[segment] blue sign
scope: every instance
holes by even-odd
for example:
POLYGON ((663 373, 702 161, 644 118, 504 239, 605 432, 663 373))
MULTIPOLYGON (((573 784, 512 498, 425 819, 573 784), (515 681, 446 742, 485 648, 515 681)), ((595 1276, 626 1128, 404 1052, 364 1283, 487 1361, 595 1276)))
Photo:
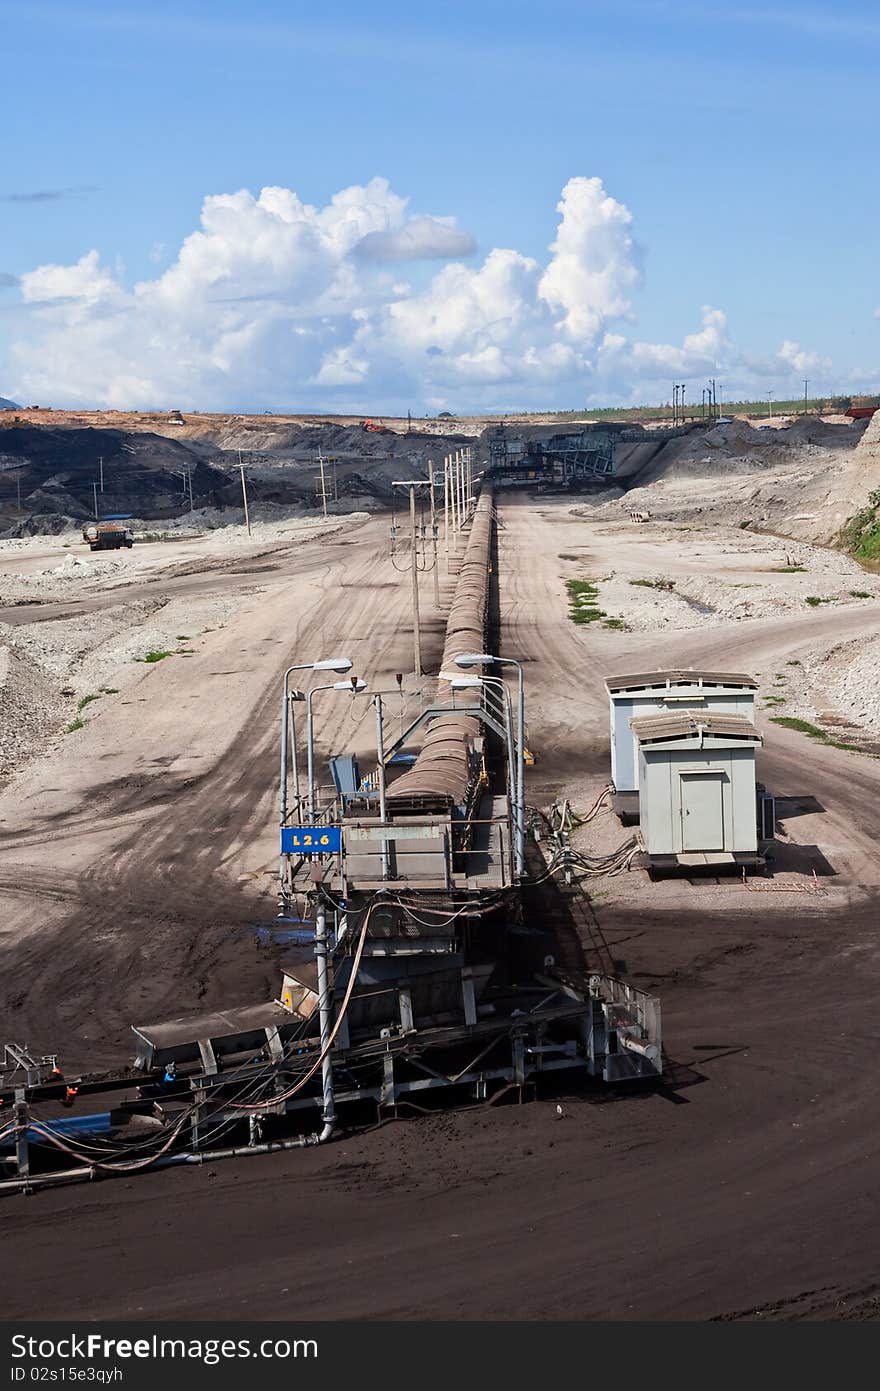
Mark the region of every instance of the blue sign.
POLYGON ((322 826, 281 827, 281 854, 335 854, 341 851, 341 828, 337 826, 320 827, 322 826))

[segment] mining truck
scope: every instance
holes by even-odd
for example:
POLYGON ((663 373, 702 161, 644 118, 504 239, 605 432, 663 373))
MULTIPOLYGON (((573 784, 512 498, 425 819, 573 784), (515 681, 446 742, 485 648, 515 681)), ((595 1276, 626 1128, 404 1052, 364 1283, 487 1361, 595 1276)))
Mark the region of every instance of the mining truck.
POLYGON ((92 551, 120 548, 124 546, 130 548, 133 544, 133 535, 131 531, 124 523, 116 521, 108 521, 91 524, 83 529, 83 540, 88 543, 92 551))

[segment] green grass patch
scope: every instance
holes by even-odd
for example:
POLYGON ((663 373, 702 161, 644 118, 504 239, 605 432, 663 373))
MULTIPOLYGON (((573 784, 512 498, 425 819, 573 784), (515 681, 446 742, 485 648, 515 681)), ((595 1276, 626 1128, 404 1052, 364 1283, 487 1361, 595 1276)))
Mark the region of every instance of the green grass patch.
POLYGON ((136 661, 141 661, 147 663, 156 663, 171 655, 169 650, 160 649, 149 651, 143 658, 135 658, 136 661))
POLYGON ((630 585, 636 587, 646 587, 663 591, 673 591, 675 588, 675 581, 667 577, 662 576, 650 579, 632 579, 628 581, 630 585))
POLYGON ((93 693, 84 697, 78 702, 77 709, 78 712, 82 711, 87 705, 96 700, 100 699, 100 693, 93 693))
POLYGON ((610 630, 619 631, 627 631, 626 624, 622 619, 616 617, 606 618, 603 622, 603 627, 610 630))
POLYGON ((803 734, 828 746, 843 750, 862 753, 867 752, 855 744, 836 739, 825 730, 803 719, 796 717, 773 716, 771 722, 803 734))
POLYGON ((786 574, 801 573, 805 572, 805 567, 801 565, 788 565, 780 567, 774 567, 773 572, 786 574))
POLYGON ((857 513, 845 523, 839 534, 839 538, 846 550, 858 560, 869 565, 876 565, 880 560, 880 488, 869 495, 868 505, 857 513))
POLYGON ((191 640, 190 635, 176 635, 175 640, 180 643, 181 642, 186 642, 191 640))
POLYGON ((739 525, 740 529, 747 529, 750 525, 750 519, 740 520, 739 525))
POLYGON ((779 695, 767 695, 764 699, 764 704, 765 708, 774 706, 785 705, 785 698, 779 695))
MULTIPOLYGON (((635 422, 646 420, 657 420, 671 424, 675 413, 672 404, 665 402, 628 407, 590 407, 552 412, 507 412, 516 416, 532 414, 559 420, 611 420, 635 422)), ((848 395, 830 398, 811 398, 805 403, 803 397, 771 401, 774 419, 781 415, 796 416, 807 411, 812 414, 833 411, 837 413, 845 411, 855 401, 859 404, 864 404, 863 398, 848 395)), ((755 418, 757 424, 766 423, 768 416, 768 402, 766 397, 762 400, 723 401, 718 403, 718 412, 725 417, 739 415, 755 418)), ((687 402, 685 412, 688 420, 704 421, 708 427, 712 424, 710 412, 704 412, 700 404, 687 402)), ((871 404, 877 398, 870 398, 871 404)))
POLYGON ((103 694, 114 694, 118 693, 118 688, 101 687, 100 689, 103 694))
POLYGON ((566 581, 566 586, 569 596, 569 614, 574 623, 582 625, 597 621, 607 616, 598 606, 598 586, 591 581, 571 579, 566 581))
POLYGON ((83 728, 86 722, 77 716, 65 729, 65 733, 71 733, 83 728))
POLYGON ((800 717, 774 717, 772 722, 794 731, 803 733, 812 738, 823 740, 827 739, 827 732, 800 717))
POLYGON ((823 604, 829 604, 835 602, 834 597, 807 596, 805 602, 810 606, 815 608, 823 604))
POLYGON ((855 590, 851 590, 849 593, 851 597, 859 599, 869 599, 873 597, 871 593, 867 591, 855 590))

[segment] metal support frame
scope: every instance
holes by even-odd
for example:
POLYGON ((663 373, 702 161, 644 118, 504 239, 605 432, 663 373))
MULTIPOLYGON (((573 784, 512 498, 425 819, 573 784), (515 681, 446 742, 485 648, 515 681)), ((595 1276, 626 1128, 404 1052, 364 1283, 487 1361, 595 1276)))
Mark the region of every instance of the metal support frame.
MULTIPOLYGON (((552 978, 539 979, 536 1004, 521 1013, 484 1018, 466 1002, 470 982, 466 968, 461 975, 465 1023, 406 1030, 412 1011, 404 990, 398 991, 399 1026, 350 1045, 343 1023, 331 1052, 340 1076, 356 1071, 358 1082, 336 1089, 329 1068, 304 1091, 289 1096, 290 1060, 276 1060, 275 1094, 284 1093, 286 1099, 275 1101, 271 1090, 260 1104, 256 1128, 250 1125, 255 1110, 239 1106, 233 1098, 247 1088, 248 1073, 265 1074, 265 1058, 232 1068, 227 1076, 221 1070, 190 1077, 187 1109, 191 1108, 181 1152, 165 1157, 160 1163, 186 1162, 187 1157, 257 1153, 261 1117, 324 1112, 322 1133, 276 1143, 282 1148, 319 1143, 330 1134, 338 1106, 360 1107, 366 1099, 392 1111, 404 1098, 458 1088, 481 1100, 512 1087, 520 1091, 546 1074, 566 1071, 619 1084, 660 1075, 658 1006, 653 997, 608 977, 591 977, 589 995, 552 978), (250 1143, 244 1148, 216 1150, 204 1141, 230 1125, 248 1123, 250 1143)), ((29 1191, 31 1185, 28 1089, 17 1088, 14 1099, 14 1136, 7 1144, 14 1177, 0 1182, 0 1190, 29 1191)), ((63 1170, 60 1180, 94 1177, 94 1171, 84 1159, 79 1170, 63 1170)), ((175 1121, 175 1103, 184 1104, 179 1092, 163 1103, 169 1122, 175 1121)), ((322 1044, 326 1045, 332 1008, 325 992, 329 1010, 322 1022, 322 1044)), ((98 1088, 116 1090, 122 1079, 103 1078, 98 1088)), ((52 1172, 33 1178, 33 1187, 52 1181, 52 1172)), ((527 1003, 520 994, 518 1011, 527 1003)))
POLYGON ((28 1133, 29 1113, 24 1089, 16 1089, 14 1105, 15 1128, 15 1148, 16 1168, 19 1178, 27 1179, 30 1174, 30 1162, 28 1140, 28 1133))

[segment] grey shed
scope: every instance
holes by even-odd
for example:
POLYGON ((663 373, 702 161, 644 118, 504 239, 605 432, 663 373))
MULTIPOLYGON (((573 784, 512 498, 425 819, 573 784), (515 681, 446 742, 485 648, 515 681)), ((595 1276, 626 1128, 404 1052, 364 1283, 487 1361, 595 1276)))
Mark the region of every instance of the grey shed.
POLYGON ((669 710, 693 709, 726 711, 754 719, 756 684, 755 678, 743 674, 710 672, 686 669, 633 674, 607 678, 605 683, 609 694, 611 753, 611 776, 617 793, 635 793, 638 788, 637 746, 630 725, 631 719, 669 710))
POLYGON ((685 710, 640 717, 631 721, 638 748, 640 825, 645 850, 650 857, 683 855, 756 853, 758 844, 756 804, 755 750, 763 741, 750 720, 737 713, 685 710))

